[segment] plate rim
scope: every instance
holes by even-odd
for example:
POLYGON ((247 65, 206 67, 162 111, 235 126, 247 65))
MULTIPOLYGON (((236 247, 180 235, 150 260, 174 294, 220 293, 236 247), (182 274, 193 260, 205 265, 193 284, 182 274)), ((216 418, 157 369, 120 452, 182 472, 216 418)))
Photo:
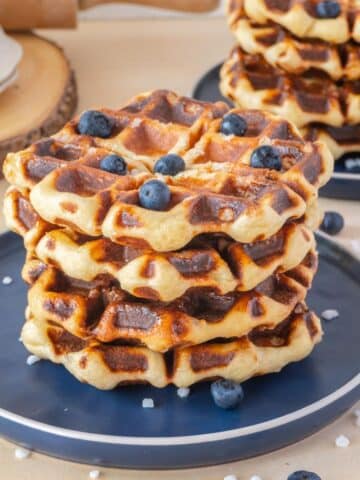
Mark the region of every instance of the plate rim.
POLYGON ((174 446, 217 442, 246 436, 281 427, 287 424, 307 417, 323 409, 336 402, 350 393, 360 386, 360 372, 350 380, 335 391, 320 399, 300 409, 282 416, 253 425, 234 429, 211 433, 181 436, 161 437, 141 437, 110 435, 85 432, 53 426, 49 424, 30 419, 1 408, 0 409, 0 418, 19 424, 25 427, 35 429, 42 432, 65 438, 76 439, 82 441, 101 443, 106 444, 134 446, 174 446))

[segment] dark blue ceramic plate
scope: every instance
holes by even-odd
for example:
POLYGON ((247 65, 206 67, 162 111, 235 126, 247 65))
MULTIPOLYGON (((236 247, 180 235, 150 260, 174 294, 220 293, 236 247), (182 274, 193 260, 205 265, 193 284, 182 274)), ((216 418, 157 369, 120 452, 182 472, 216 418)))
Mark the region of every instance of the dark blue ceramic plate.
MULTIPOLYGON (((345 156, 341 159, 337 160, 335 167, 335 171, 331 179, 326 186, 321 189, 320 194, 322 196, 333 198, 338 198, 352 200, 360 200, 360 173, 348 173, 345 169, 345 156)), ((217 101, 221 100, 231 105, 231 102, 223 97, 219 89, 219 71, 222 65, 221 64, 214 67, 202 76, 196 85, 193 91, 193 97, 199 100, 208 101, 217 101)), ((355 153, 347 156, 360 158, 360 151, 358 155, 355 153)))
POLYGON ((324 340, 309 358, 297 364, 290 365, 280 373, 250 380, 244 384, 245 398, 239 410, 223 411, 215 406, 210 396, 208 383, 194 386, 188 399, 179 399, 174 388, 159 390, 144 386, 128 387, 109 392, 102 392, 78 382, 60 366, 43 361, 30 366, 26 365, 27 352, 18 340, 26 299, 26 289, 19 275, 24 258, 21 240, 11 233, 0 236, 0 278, 9 274, 15 281, 9 286, 0 284, 1 325, 0 346, 0 433, 12 441, 51 455, 80 462, 135 468, 173 468, 201 466, 231 461, 265 453, 303 439, 333 421, 360 398, 359 348, 360 340, 360 262, 334 244, 320 238, 319 244, 321 255, 320 270, 308 303, 319 312, 329 308, 337 308, 341 317, 324 325, 326 334, 324 340), (143 397, 153 397, 156 409, 142 409, 141 405, 143 397))

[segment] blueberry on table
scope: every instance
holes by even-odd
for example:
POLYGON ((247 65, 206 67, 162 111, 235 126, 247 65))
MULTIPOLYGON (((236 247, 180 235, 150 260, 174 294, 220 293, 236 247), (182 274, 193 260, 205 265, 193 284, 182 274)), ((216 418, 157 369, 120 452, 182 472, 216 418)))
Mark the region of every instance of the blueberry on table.
POLYGON ((321 18, 337 18, 341 13, 341 8, 338 2, 334 0, 326 0, 319 2, 316 6, 316 12, 318 17, 321 18))
POLYGON ((321 480, 321 479, 316 473, 307 471, 297 471, 289 475, 287 480, 321 480))
POLYGON ((139 191, 139 199, 140 205, 144 208, 151 210, 163 211, 168 207, 171 197, 171 193, 168 186, 164 183, 158 180, 150 180, 142 185, 139 191))
POLYGON ((185 163, 182 157, 178 155, 174 154, 168 154, 158 159, 154 166, 154 172, 159 173, 165 175, 174 176, 181 172, 185 170, 185 163))
POLYGON ((127 173, 127 165, 125 160, 121 157, 115 154, 111 154, 102 158, 100 162, 100 168, 105 171, 119 175, 126 175, 127 173))
POLYGON ((327 211, 329 212, 325 212, 324 218, 322 224, 320 225, 320 229, 329 235, 335 235, 337 234, 343 229, 344 225, 344 219, 342 215, 337 212, 333 211, 327 211))
POLYGON ((250 165, 254 168, 261 168, 272 169, 280 171, 282 167, 280 152, 274 147, 267 145, 263 145, 254 150, 251 156, 250 165))
POLYGON ((232 409, 238 406, 244 397, 244 392, 241 384, 239 384, 230 380, 221 379, 216 381, 211 384, 211 393, 214 401, 217 406, 224 409, 232 409))
POLYGON ((104 138, 110 137, 112 131, 113 125, 113 120, 101 112, 93 110, 88 110, 81 115, 78 125, 78 130, 80 134, 94 136, 104 138))
POLYGON ((239 115, 233 113, 229 113, 223 117, 223 119, 221 123, 220 132, 226 135, 244 136, 247 130, 247 123, 245 119, 239 115))

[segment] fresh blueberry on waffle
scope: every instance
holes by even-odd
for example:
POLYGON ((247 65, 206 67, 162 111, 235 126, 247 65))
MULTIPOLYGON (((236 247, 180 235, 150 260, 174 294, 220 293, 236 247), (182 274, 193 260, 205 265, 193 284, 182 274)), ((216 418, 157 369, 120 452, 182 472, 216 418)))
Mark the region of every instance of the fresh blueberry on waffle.
POLYGON ((222 121, 220 130, 222 134, 229 135, 244 136, 246 132, 247 128, 247 124, 244 118, 238 115, 233 113, 234 114, 229 114, 224 117, 222 121))
POLYGON ((157 211, 165 210, 169 204, 171 197, 171 192, 166 184, 158 180, 150 180, 142 185, 139 191, 139 197, 140 205, 145 208, 151 210, 159 210, 157 211))
POLYGON ((119 175, 125 175, 127 172, 127 166, 126 162, 123 158, 119 156, 114 154, 111 154, 106 156, 101 160, 100 164, 100 168, 105 171, 119 175))
POLYGON ((179 155, 173 154, 169 154, 164 156, 157 160, 154 166, 154 172, 166 175, 174 176, 181 172, 185 170, 185 163, 183 159, 179 155))
POLYGON ((84 112, 80 118, 78 126, 78 130, 80 134, 100 137, 105 138, 110 137, 113 125, 111 119, 99 111, 89 110, 84 112))
POLYGON ((282 166, 280 155, 276 148, 271 146, 265 145, 257 148, 252 154, 250 163, 253 168, 266 168, 276 170, 281 170, 282 166))
POLYGON ((341 13, 341 8, 338 2, 333 0, 326 0, 324 1, 320 1, 320 2, 316 4, 316 12, 319 18, 337 18, 341 13))

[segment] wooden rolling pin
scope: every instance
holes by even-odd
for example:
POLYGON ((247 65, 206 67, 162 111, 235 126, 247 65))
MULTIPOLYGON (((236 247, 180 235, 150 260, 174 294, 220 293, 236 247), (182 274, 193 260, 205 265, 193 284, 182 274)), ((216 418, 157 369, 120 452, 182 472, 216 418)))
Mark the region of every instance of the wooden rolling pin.
MULTIPOLYGON (((77 21, 77 10, 84 10, 97 5, 109 3, 115 3, 110 0, 0 0, 0 23, 6 30, 20 30, 38 28, 72 28, 76 27, 77 21)), ((115 0, 116 3, 129 3, 150 6, 167 9, 198 13, 212 10, 217 7, 219 0, 115 0)))

